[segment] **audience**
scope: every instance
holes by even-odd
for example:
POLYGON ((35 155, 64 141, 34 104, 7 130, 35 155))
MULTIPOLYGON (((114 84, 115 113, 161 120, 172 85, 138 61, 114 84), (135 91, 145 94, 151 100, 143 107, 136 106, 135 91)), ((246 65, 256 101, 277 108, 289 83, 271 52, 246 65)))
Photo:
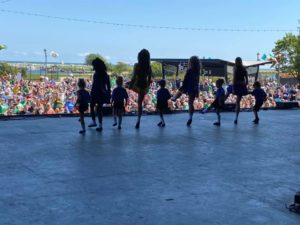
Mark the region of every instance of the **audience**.
MULTIPOLYGON (((78 113, 78 111, 74 106, 76 101, 77 79, 72 77, 66 78, 59 82, 53 81, 43 78, 39 81, 34 81, 24 80, 18 81, 12 76, 2 76, 0 79, 0 115, 32 115, 74 113, 78 113)), ((298 101, 300 104, 300 89, 299 85, 278 85, 276 81, 260 80, 262 88, 267 93, 267 99, 262 108, 271 108, 276 106, 276 101, 298 101)), ((211 79, 207 79, 200 82, 200 93, 194 102, 194 106, 195 110, 200 110, 209 107, 214 99, 214 92, 216 89, 215 83, 211 79)), ((144 111, 149 112, 156 112, 156 95, 159 88, 158 83, 153 81, 150 86, 149 90, 144 99, 144 111)), ((188 110, 188 96, 183 94, 174 102, 169 100, 168 103, 170 110, 188 110)), ((139 96, 135 92, 126 88, 129 97, 128 104, 126 108, 126 112, 136 112, 138 108, 137 100, 139 96)), ((251 109, 255 103, 254 96, 248 95, 241 99, 241 109, 251 109)), ((166 87, 170 92, 173 97, 176 94, 177 90, 175 81, 167 81, 166 87)), ((230 94, 225 103, 235 103, 237 97, 230 94)), ((86 86, 87 90, 91 90, 91 81, 86 79, 86 86)), ((115 79, 111 79, 111 83, 115 85, 115 79)), ((124 79, 124 84, 130 80, 124 79)), ((249 87, 253 87, 250 81, 249 87)))

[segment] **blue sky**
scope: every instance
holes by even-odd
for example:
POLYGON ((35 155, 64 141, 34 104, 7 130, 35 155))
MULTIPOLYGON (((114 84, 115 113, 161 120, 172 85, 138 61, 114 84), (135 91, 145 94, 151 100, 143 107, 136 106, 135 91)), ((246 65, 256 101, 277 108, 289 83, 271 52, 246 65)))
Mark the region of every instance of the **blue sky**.
MULTIPOLYGON (((99 53, 114 63, 120 61, 131 63, 135 62, 137 53, 142 48, 149 49, 152 57, 184 58, 195 55, 214 58, 233 59, 237 56, 250 60, 256 58, 256 53, 270 53, 276 40, 284 36, 285 32, 230 32, 146 29, 105 25, 92 23, 75 22, 15 14, 0 11, 0 43, 8 45, 8 49, 0 52, 0 60, 44 61, 43 49, 59 52, 60 57, 55 59, 50 57, 49 61, 83 62, 86 53, 99 53)), ((191 0, 110 0, 103 1, 89 0, 10 0, 4 3, 0 0, 0 9, 20 11, 54 16, 121 23, 161 26, 184 27, 226 28, 241 29, 273 29, 296 30, 298 26, 300 4, 299 0, 280 1, 276 0, 191 0)))

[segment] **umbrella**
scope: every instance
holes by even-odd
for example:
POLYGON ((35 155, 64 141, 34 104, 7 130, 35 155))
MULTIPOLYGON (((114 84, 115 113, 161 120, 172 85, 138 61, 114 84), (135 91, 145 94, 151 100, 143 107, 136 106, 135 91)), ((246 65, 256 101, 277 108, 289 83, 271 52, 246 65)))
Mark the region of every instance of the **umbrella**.
POLYGON ((57 58, 59 55, 57 52, 51 51, 50 54, 53 58, 57 58))

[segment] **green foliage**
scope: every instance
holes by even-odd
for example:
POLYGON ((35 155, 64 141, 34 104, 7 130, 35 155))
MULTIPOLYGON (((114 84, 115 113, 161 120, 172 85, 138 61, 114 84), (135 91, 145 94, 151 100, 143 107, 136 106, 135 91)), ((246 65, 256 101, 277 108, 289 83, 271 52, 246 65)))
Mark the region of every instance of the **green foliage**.
POLYGON ((162 76, 162 67, 161 63, 156 62, 152 62, 151 64, 152 72, 154 78, 161 78, 162 76))
POLYGON ((130 73, 132 71, 132 67, 129 66, 129 65, 122 62, 118 62, 116 65, 112 65, 112 75, 116 76, 118 75, 122 75, 130 73))
POLYGON ((27 69, 25 68, 21 68, 21 72, 20 70, 22 78, 26 78, 27 76, 27 69))
POLYGON ((299 40, 299 36, 295 35, 291 33, 287 33, 283 38, 278 40, 275 44, 275 46, 273 50, 272 50, 278 62, 277 67, 280 71, 293 75, 299 79, 300 79, 299 66, 299 54, 300 50, 299 47, 300 45, 299 40))
POLYGON ((103 57, 99 54, 92 53, 88 55, 85 57, 85 64, 90 65, 92 65, 92 61, 97 58, 99 58, 105 62, 106 64, 106 61, 104 57, 103 57))
POLYGON ((0 63, 0 76, 5 76, 9 74, 17 74, 18 70, 17 68, 6 63, 0 63))
POLYGON ((6 45, 2 44, 0 44, 0 50, 6 49, 7 48, 6 45))
POLYGON ((296 53, 294 65, 295 75, 299 82, 300 84, 300 34, 299 32, 298 39, 296 49, 296 53))
POLYGON ((112 71, 113 69, 113 64, 108 62, 106 62, 107 70, 108 71, 112 71))

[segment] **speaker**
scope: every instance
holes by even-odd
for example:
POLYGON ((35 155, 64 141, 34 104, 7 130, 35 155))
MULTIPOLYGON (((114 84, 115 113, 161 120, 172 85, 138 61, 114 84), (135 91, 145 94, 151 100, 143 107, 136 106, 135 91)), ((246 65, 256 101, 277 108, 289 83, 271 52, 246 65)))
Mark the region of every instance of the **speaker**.
POLYGON ((276 102, 276 108, 279 109, 288 109, 295 108, 299 108, 299 105, 297 101, 290 101, 288 102, 276 102))
POLYGON ((110 106, 104 106, 103 109, 103 115, 112 115, 112 107, 110 106))
POLYGON ((230 112, 235 111, 236 104, 234 103, 226 103, 224 106, 223 110, 225 111, 229 111, 230 112))

